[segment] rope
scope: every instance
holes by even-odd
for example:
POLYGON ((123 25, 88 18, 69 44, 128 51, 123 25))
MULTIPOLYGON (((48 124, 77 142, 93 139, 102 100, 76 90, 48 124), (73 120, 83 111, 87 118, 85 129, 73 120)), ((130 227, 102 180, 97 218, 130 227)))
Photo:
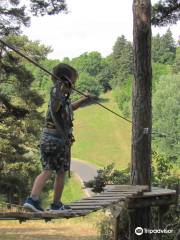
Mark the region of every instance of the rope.
MULTIPOLYGON (((5 42, 1 39, 0 40, 1 43, 9 48, 15 52, 19 55, 27 60, 31 63, 33 64, 42 70, 56 79, 60 81, 61 81, 61 79, 49 71, 33 60, 18 50, 13 46, 5 42)), ((124 117, 112 110, 108 108, 94 99, 92 99, 94 103, 98 104, 100 106, 110 112, 124 120, 130 123, 133 123, 130 120, 124 117)), ((79 94, 83 96, 88 97, 88 96, 75 88, 72 87, 73 90, 79 94)))
MULTIPOLYGON (((7 46, 7 47, 15 52, 19 55, 27 60, 31 63, 53 77, 54 78, 60 81, 62 80, 51 72, 49 71, 38 63, 33 60, 23 53, 15 48, 15 47, 5 42, 1 39, 0 38, 0 42, 4 45, 7 46)), ((139 137, 135 144, 136 144, 142 140, 144 135, 151 134, 156 135, 156 137, 158 137, 163 138, 161 137, 167 138, 171 138, 177 141, 180 140, 180 137, 175 138, 166 134, 158 132, 150 132, 148 128, 143 128, 142 126, 142 132, 139 137)), ((92 101, 101 107, 115 115, 120 118, 131 124, 133 122, 126 118, 114 111, 104 105, 100 103, 94 99, 91 98, 91 99, 92 101)), ((90 98, 90 97, 75 88, 72 87, 72 89, 80 95, 90 98)))

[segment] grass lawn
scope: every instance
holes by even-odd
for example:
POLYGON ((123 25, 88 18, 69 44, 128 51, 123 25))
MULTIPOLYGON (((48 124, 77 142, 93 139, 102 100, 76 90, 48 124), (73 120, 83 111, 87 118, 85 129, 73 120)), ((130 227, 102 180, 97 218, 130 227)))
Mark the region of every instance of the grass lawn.
POLYGON ((21 224, 17 221, 1 221, 0 228, 0 240, 98 240, 99 232, 96 226, 97 220, 99 217, 99 213, 98 213, 85 217, 71 219, 67 219, 55 220, 45 223, 47 222, 39 220, 33 221, 28 221, 21 224))
MULTIPOLYGON (((72 157, 84 160, 94 164, 100 167, 105 166, 113 162, 115 163, 116 168, 126 168, 130 160, 131 124, 116 116, 102 108, 96 104, 93 104, 86 107, 82 107, 75 112, 74 129, 74 133, 76 141, 73 146, 72 151, 72 157)), ((113 97, 111 92, 101 95, 101 103, 120 114, 120 112, 116 103, 114 102, 113 97)))

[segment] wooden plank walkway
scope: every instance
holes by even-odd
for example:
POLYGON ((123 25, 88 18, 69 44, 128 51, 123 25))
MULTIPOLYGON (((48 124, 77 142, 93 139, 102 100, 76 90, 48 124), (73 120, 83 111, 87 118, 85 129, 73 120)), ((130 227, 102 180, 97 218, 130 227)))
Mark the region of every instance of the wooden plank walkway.
POLYGON ((91 197, 85 198, 70 204, 72 210, 63 210, 58 213, 54 213, 46 211, 41 213, 28 212, 21 206, 8 204, 4 205, 0 204, 0 220, 19 220, 19 221, 43 219, 47 221, 54 219, 65 218, 72 218, 76 217, 85 216, 90 213, 101 209, 110 207, 115 205, 119 203, 130 203, 139 198, 142 200, 144 198, 155 198, 163 196, 173 196, 173 202, 176 195, 176 191, 165 189, 156 188, 152 188, 152 192, 147 192, 148 187, 146 186, 119 185, 114 185, 106 187, 104 192, 95 195, 91 197))

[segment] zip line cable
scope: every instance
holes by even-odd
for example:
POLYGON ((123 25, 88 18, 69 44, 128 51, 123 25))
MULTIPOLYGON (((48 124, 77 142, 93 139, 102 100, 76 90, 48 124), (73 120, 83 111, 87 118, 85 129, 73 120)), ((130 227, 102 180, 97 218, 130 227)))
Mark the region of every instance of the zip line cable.
MULTIPOLYGON (((1 43, 9 48, 15 52, 19 55, 27 60, 31 63, 45 72, 58 80, 62 80, 60 78, 55 75, 39 64, 24 54, 20 51, 18 50, 13 46, 5 42, 1 39, 0 40, 1 43)), ((130 123, 133 123, 130 120, 124 117, 112 110, 100 103, 94 99, 92 99, 93 101, 94 102, 100 106, 113 114, 130 123)), ((72 89, 80 95, 82 95, 86 97, 87 97, 87 95, 78 90, 77 89, 72 87, 72 89)))
MULTIPOLYGON (((22 57, 27 60, 31 63, 35 65, 35 66, 39 68, 43 71, 50 75, 54 78, 61 81, 62 80, 51 72, 49 71, 38 63, 20 51, 18 50, 13 46, 8 43, 7 43, 1 39, 0 38, 0 42, 4 45, 7 46, 7 47, 15 52, 22 57)), ((142 133, 139 138, 138 142, 142 139, 144 135, 151 134, 158 136, 156 137, 172 138, 176 140, 179 140, 179 137, 176 138, 176 139, 163 133, 157 132, 150 132, 148 128, 143 128, 142 126, 142 133)), ((132 124, 132 121, 122 116, 116 112, 105 106, 94 99, 92 99, 93 102, 97 104, 101 107, 115 115, 129 123, 132 124)), ((87 95, 73 87, 71 88, 80 95, 87 97, 88 97, 87 95)))

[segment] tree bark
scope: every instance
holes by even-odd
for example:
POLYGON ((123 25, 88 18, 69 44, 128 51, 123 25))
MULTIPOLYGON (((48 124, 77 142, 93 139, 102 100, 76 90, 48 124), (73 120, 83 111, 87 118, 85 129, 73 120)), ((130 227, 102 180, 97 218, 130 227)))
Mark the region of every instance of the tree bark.
POLYGON ((134 63, 134 73, 132 109, 133 109, 132 116, 132 141, 131 164, 131 183, 134 185, 148 185, 150 190, 151 182, 151 140, 152 118, 151 108, 152 88, 152 80, 151 57, 151 0, 134 0, 133 3, 133 41, 134 63))
MULTIPOLYGON (((151 57, 151 0, 133 0, 133 42, 134 64, 133 98, 132 101, 132 141, 131 164, 131 183, 134 185, 148 185, 150 191, 151 185, 151 140, 152 118, 152 109, 151 105, 152 91, 152 80, 151 57)), ((129 235, 132 240, 140 239, 145 240, 151 240, 150 235, 144 233, 140 236, 135 233, 135 229, 138 227, 145 228, 150 228, 150 207, 145 208, 135 209, 130 214, 130 229, 129 235)))

